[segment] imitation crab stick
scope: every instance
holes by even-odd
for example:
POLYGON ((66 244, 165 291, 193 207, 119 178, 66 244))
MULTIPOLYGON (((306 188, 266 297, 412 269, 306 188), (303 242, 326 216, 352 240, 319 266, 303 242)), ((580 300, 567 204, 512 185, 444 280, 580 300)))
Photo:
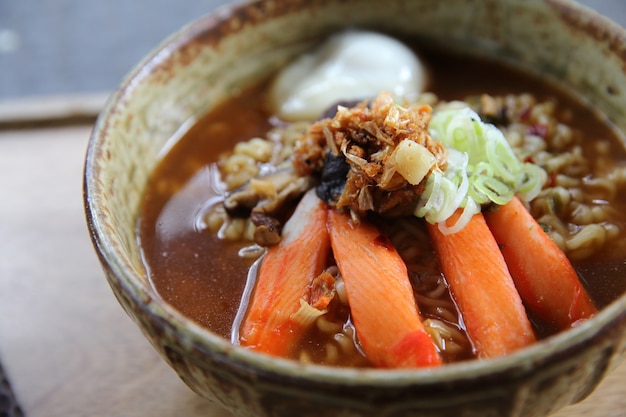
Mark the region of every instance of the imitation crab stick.
POLYGON ((518 290, 527 308, 540 318, 562 329, 570 327, 579 320, 588 318, 596 313, 597 309, 580 281, 576 272, 564 253, 544 231, 519 199, 514 198, 511 202, 485 213, 486 220, 502 252, 518 290))
POLYGON ((330 243, 326 226, 327 218, 327 207, 311 190, 305 195, 298 205, 294 213, 284 225, 282 239, 279 244, 268 249, 261 264, 250 304, 240 331, 241 344, 262 352, 278 356, 288 357, 292 349, 297 346, 306 328, 294 316, 302 306, 302 300, 306 300, 313 280, 324 271, 330 252, 330 243))
MULTIPOLYGON (((452 234, 443 234, 437 225, 428 224, 428 230, 433 242, 439 263, 446 278, 454 299, 458 306, 469 337, 479 358, 487 358, 501 356, 531 344, 535 341, 535 336, 518 292, 515 287, 502 254, 481 213, 474 215, 464 228, 452 234)), ((453 225, 460 214, 458 209, 448 221, 453 225)))
POLYGON ((334 210, 329 210, 328 221, 332 249, 344 283, 350 307, 351 315, 361 347, 368 358, 375 366, 389 368, 408 368, 441 365, 441 359, 434 343, 427 333, 421 320, 405 265, 394 247, 373 225, 363 222, 353 225, 348 215, 334 210))

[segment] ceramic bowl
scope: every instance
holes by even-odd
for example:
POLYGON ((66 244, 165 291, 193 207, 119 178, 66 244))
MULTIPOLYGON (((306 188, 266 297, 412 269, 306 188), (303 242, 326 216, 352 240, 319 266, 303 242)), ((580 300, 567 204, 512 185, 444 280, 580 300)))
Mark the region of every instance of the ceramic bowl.
POLYGON ((203 397, 215 401, 238 416, 333 416, 412 417, 466 416, 543 416, 584 398, 623 357, 626 343, 626 296, 618 299, 587 323, 500 359, 464 362, 428 370, 366 370, 330 368, 271 358, 240 348, 191 322, 159 297, 150 284, 137 247, 135 226, 140 199, 148 178, 163 153, 191 119, 205 113, 234 91, 267 75, 325 35, 348 26, 365 27, 419 36, 432 44, 502 60, 559 83, 588 100, 620 129, 626 132, 626 35, 619 26, 576 4, 561 0, 386 0, 264 0, 224 7, 187 25, 164 42, 128 75, 100 115, 89 143, 84 174, 84 201, 90 233, 113 293, 150 342, 190 388, 203 397))

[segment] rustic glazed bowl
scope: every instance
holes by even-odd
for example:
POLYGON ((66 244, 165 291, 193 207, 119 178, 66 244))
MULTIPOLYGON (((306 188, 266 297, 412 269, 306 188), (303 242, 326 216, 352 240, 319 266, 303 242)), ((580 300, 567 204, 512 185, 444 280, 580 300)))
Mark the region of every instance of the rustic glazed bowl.
POLYGON ((263 0, 221 9, 186 26, 163 43, 126 78, 100 115, 89 144, 84 175, 84 200, 90 233, 112 290, 126 312, 185 383, 201 396, 217 402, 238 416, 395 416, 499 416, 543 416, 586 397, 622 358, 626 344, 626 297, 620 298, 587 323, 514 354, 497 359, 453 364, 438 369, 405 371, 341 369, 297 363, 269 357, 240 348, 188 320, 155 293, 140 259, 135 227, 140 199, 148 178, 164 152, 194 118, 210 110, 231 93, 263 77, 325 35, 347 26, 365 27, 422 37, 426 42, 502 60, 559 83, 588 100, 620 129, 626 132, 626 35, 620 27, 584 8, 564 0, 393 0, 389 1, 369 0, 263 0))

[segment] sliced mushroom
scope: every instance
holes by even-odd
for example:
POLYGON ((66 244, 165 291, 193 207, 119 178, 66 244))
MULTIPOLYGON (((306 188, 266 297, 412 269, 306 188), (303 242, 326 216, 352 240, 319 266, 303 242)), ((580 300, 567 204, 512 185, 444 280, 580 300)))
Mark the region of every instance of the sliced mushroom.
POLYGON ((278 244, 281 239, 282 226, 278 220, 272 217, 266 215, 260 212, 255 212, 253 211, 251 215, 251 221, 256 227, 254 233, 254 240, 259 246, 266 247, 272 246, 278 244))
POLYGON ((304 193, 315 185, 313 177, 298 175, 293 168, 289 167, 252 179, 241 187, 228 194, 224 201, 224 206, 228 214, 233 217, 250 217, 255 226, 254 239, 256 243, 262 246, 271 246, 276 244, 280 241, 281 221, 293 207, 290 203, 300 198, 304 193))
POLYGON ((254 208, 261 204, 267 207, 275 206, 280 204, 279 200, 285 198, 285 193, 290 194, 293 192, 294 184, 299 178, 292 168, 287 168, 272 172, 263 176, 255 177, 242 186, 228 194, 224 201, 224 206, 228 214, 234 217, 248 217, 254 208))

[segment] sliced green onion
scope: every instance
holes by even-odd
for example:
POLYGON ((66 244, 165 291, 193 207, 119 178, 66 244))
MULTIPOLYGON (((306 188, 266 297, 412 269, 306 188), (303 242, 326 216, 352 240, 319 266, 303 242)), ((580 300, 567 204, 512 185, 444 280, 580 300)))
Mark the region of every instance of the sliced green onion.
POLYGON ((463 228, 475 213, 480 212, 482 205, 493 203, 501 205, 510 201, 516 194, 526 201, 533 199, 541 190, 547 178, 545 171, 537 165, 522 162, 518 159, 501 131, 492 125, 483 123, 478 115, 468 107, 455 107, 435 112, 429 126, 430 135, 448 148, 448 163, 445 172, 434 169, 426 180, 426 186, 414 214, 425 219, 433 224, 438 223, 443 233, 453 233, 463 228), (463 208, 463 212, 455 224, 448 227, 445 222, 458 208, 463 208))
POLYGON ((512 199, 514 195, 513 191, 504 183, 495 177, 480 175, 478 176, 473 176, 470 180, 472 187, 472 192, 470 192, 470 196, 479 203, 484 204, 490 201, 500 205, 506 204, 512 199))
POLYGON ((523 201, 530 201, 536 197, 541 191, 547 180, 547 172, 539 166, 531 163, 526 162, 522 165, 523 179, 518 188, 517 193, 523 201))
POLYGON ((473 216, 481 211, 480 205, 476 203, 473 199, 468 197, 465 201, 466 203, 461 214, 453 226, 448 226, 446 222, 439 222, 438 227, 442 233, 447 235, 455 233, 463 229, 469 222, 473 216))
POLYGON ((432 171, 428 177, 426 183, 425 189, 421 195, 419 200, 418 205, 414 212, 414 215, 421 218, 426 216, 436 205, 435 198, 440 195, 439 190, 439 185, 442 177, 442 173, 438 171, 432 171))

